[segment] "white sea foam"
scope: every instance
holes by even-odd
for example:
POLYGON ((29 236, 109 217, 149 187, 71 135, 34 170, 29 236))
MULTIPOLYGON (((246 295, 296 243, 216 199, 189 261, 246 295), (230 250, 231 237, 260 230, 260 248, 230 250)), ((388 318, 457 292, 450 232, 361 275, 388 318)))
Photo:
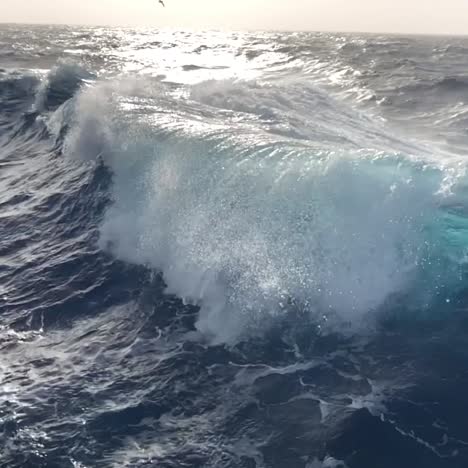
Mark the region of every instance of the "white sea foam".
POLYGON ((462 180, 458 168, 431 162, 403 151, 406 145, 364 117, 305 85, 302 90, 297 82, 291 90, 287 84, 266 87, 244 83, 203 84, 171 94, 159 83, 129 80, 103 83, 82 92, 77 99, 73 124, 65 145, 65 153, 82 159, 101 157, 113 173, 113 202, 101 227, 101 245, 126 261, 144 264, 163 272, 169 291, 201 307, 198 328, 215 342, 233 342, 247 332, 258 332, 269 320, 297 307, 334 326, 345 323, 353 329, 371 321, 377 311, 392 299, 412 291, 412 301, 426 307, 434 297, 445 294, 451 283, 459 281, 458 269, 465 247, 459 242, 452 243, 453 251, 445 251, 446 224, 454 221, 441 206, 456 197, 462 180), (246 90, 230 95, 233 87, 246 90))

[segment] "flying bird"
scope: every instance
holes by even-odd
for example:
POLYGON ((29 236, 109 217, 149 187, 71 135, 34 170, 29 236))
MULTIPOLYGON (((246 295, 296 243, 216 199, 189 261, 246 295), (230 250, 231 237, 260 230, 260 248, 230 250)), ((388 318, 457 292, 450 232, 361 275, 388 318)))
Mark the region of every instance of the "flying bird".
POLYGON ((165 4, 163 0, 159 0, 159 2, 164 8, 165 6, 165 4))

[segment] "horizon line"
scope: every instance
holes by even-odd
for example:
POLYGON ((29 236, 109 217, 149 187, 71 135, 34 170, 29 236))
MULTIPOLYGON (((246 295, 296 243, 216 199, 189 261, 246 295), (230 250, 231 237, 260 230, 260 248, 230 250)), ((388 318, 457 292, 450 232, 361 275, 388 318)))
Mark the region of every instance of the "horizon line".
POLYGON ((354 30, 312 29, 308 30, 300 29, 283 29, 279 28, 265 29, 236 28, 214 27, 194 27, 158 26, 154 26, 147 24, 123 24, 119 25, 115 24, 95 23, 78 23, 33 22, 2 21, 0 18, 0 25, 21 26, 72 27, 108 28, 143 29, 153 28, 159 30, 177 30, 200 31, 238 32, 287 33, 313 33, 318 34, 322 33, 335 34, 351 34, 374 35, 408 36, 431 37, 455 37, 464 38, 468 36, 468 33, 428 32, 379 31, 354 30))

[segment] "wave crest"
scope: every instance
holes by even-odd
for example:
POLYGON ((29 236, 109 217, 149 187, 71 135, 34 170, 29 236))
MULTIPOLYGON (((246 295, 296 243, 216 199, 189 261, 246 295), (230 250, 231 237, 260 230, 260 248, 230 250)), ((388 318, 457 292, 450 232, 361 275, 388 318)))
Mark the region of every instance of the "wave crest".
MULTIPOLYGON (((416 159, 397 151, 371 149, 375 138, 375 128, 367 149, 357 149, 351 144, 340 151, 319 140, 303 141, 282 137, 248 120, 244 123, 236 116, 223 122, 193 101, 182 102, 160 90, 147 94, 145 114, 131 112, 135 89, 142 93, 142 87, 135 82, 131 92, 119 84, 107 84, 80 94, 74 129, 67 138, 66 147, 69 154, 100 155, 114 174, 113 201, 101 229, 101 244, 126 261, 145 264, 163 272, 169 291, 201 307, 198 328, 215 342, 234 342, 249 333, 260 333, 269 322, 295 308, 306 312, 322 326, 356 328, 367 324, 378 316, 377 312, 396 299, 411 297, 404 307, 427 308, 435 301, 451 297, 461 283, 461 271, 467 246, 464 242, 446 242, 455 218, 462 219, 447 208, 450 201, 458 196, 463 177, 453 177, 449 169, 416 159), (103 93, 104 88, 118 90, 118 99, 115 92, 103 93)), ((458 225, 458 241, 465 227, 462 220, 458 225)), ((356 121, 349 121, 344 131, 356 128, 356 121)), ((382 140, 391 141, 388 135, 382 134, 382 140)), ((364 136, 369 129, 358 129, 364 136)), ((299 112, 295 117, 304 120, 299 112)))
POLYGON ((57 66, 53 67, 41 84, 37 93, 35 106, 37 111, 41 112, 46 111, 51 111, 55 110, 75 95, 75 94, 86 81, 95 78, 93 74, 89 73, 86 69, 74 62, 63 60, 57 66))

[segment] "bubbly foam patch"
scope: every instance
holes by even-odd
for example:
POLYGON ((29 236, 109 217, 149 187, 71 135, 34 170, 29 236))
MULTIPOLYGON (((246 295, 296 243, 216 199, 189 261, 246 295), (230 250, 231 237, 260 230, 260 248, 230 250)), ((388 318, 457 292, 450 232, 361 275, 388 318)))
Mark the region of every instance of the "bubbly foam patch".
MULTIPOLYGON (((374 148, 377 128, 359 128, 361 141, 369 133, 368 147, 338 138, 341 133, 351 134, 358 121, 350 119, 345 129, 341 113, 341 127, 326 126, 329 137, 325 140, 279 135, 251 118, 256 87, 249 88, 246 106, 238 104, 243 95, 236 95, 235 112, 220 113, 221 100, 216 97, 214 109, 204 90, 201 104, 199 88, 187 98, 172 97, 159 87, 146 94, 136 81, 131 87, 108 83, 83 92, 77 101, 72 130, 65 143, 66 153, 82 158, 101 156, 114 174, 113 205, 108 209, 101 231, 101 244, 121 259, 150 266, 163 272, 169 291, 201 307, 197 328, 215 342, 234 342, 247 333, 258 333, 271 321, 294 310, 304 311, 323 325, 360 327, 395 297, 410 294, 417 306, 427 306, 435 296, 447 293, 451 284, 459 281, 459 262, 466 243, 460 242, 451 253, 445 251, 447 214, 440 205, 456 195, 458 179, 454 176, 447 192, 447 171, 392 150, 387 135, 381 135, 388 148, 374 148)), ((314 124, 290 108, 286 123, 301 120, 301 126, 314 124)), ((333 101, 329 98, 319 114, 322 119, 333 114, 333 101)), ((277 109, 272 98, 270 105, 273 114, 284 106, 285 97, 277 109)), ((261 88, 258 100, 264 100, 267 90, 261 88)), ((276 96, 286 90, 272 89, 276 96)))

